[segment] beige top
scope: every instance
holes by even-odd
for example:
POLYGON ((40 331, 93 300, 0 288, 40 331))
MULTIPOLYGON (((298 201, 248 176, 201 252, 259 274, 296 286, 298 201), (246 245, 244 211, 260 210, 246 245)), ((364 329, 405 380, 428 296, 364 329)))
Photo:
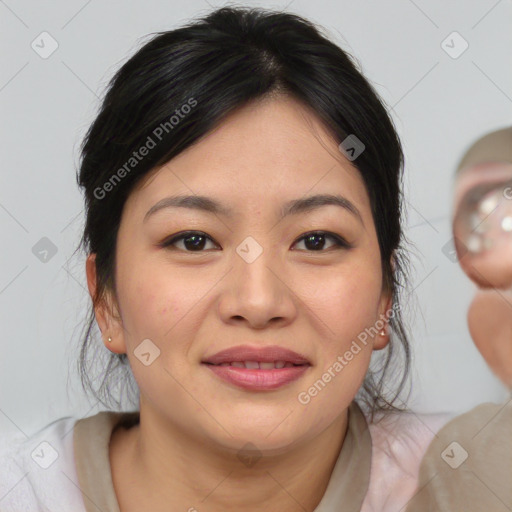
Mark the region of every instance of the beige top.
MULTIPOLYGON (((0 512, 42 511, 63 512, 119 512, 119 507, 112 480, 109 451, 110 439, 115 428, 128 428, 139 421, 139 412, 114 412, 104 411, 81 420, 71 416, 57 419, 29 436, 18 430, 0 437, 0 512)), ((322 500, 315 508, 315 512, 392 512, 403 511, 416 490, 420 462, 435 434, 454 415, 420 414, 412 412, 380 412, 370 423, 356 402, 349 406, 347 434, 335 464, 322 500)))
POLYGON ((420 468, 418 491, 410 502, 406 512, 464 511, 469 512, 512 512, 512 395, 509 400, 503 404, 486 403, 478 406, 472 410, 455 418, 443 427, 429 446, 420 468))
MULTIPOLYGON (((93 416, 81 419, 75 423, 73 438, 77 476, 86 512, 108 511, 113 512, 120 512, 113 485, 109 455, 109 442, 114 428, 128 428, 139 421, 139 412, 120 412, 103 411, 93 416)), ((365 416, 355 401, 349 407, 347 434, 324 495, 314 512, 339 512, 341 504, 345 512, 360 512, 362 505, 369 486, 372 449, 372 442, 365 416)))

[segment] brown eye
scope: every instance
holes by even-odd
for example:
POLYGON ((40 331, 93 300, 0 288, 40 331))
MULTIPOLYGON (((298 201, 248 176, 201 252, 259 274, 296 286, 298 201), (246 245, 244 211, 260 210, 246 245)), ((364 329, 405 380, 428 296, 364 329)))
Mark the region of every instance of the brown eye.
POLYGON ((314 232, 308 233, 300 238, 297 242, 304 241, 305 250, 316 252, 324 252, 325 249, 326 239, 329 239, 335 243, 330 247, 341 248, 349 248, 351 247, 344 239, 339 236, 332 233, 321 231, 314 232))
POLYGON ((208 241, 214 242, 209 236, 202 232, 196 231, 187 231, 171 238, 163 242, 160 246, 167 248, 177 248, 176 245, 179 242, 183 242, 182 248, 178 247, 179 250, 183 250, 187 252, 204 252, 203 250, 208 241))

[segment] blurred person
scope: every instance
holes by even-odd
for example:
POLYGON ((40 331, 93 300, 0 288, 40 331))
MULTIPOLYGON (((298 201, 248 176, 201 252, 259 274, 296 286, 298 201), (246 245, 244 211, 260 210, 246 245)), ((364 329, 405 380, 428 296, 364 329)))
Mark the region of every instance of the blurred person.
MULTIPOLYGON (((458 257, 462 269, 477 286, 468 314, 468 324, 473 341, 489 366, 508 388, 512 389, 512 128, 508 127, 485 135, 474 142, 461 159, 456 172, 453 217, 453 234, 458 257)), ((485 403, 451 420, 439 431, 429 447, 421 465, 417 494, 410 501, 406 511, 412 512, 451 511, 462 510, 467 511, 504 512, 512 510, 512 395, 503 403, 485 403)))
POLYGON ((508 388, 512 388, 512 128, 505 128, 488 134, 476 141, 468 150, 458 165, 456 177, 453 222, 453 231, 459 261, 462 269, 478 287, 468 312, 468 324, 472 339, 489 366, 508 388))

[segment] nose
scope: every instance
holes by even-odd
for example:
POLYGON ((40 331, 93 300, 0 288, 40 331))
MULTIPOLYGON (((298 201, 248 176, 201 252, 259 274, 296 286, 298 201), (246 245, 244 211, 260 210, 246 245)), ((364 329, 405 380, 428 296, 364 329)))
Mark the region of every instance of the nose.
POLYGON ((236 324, 247 323, 252 329, 262 329, 272 325, 284 326, 292 322, 297 313, 296 306, 298 299, 292 289, 292 285, 287 278, 286 272, 276 263, 276 256, 272 254, 270 250, 265 250, 253 261, 245 259, 236 255, 233 268, 226 277, 225 289, 220 300, 219 309, 222 320, 226 323, 236 324))

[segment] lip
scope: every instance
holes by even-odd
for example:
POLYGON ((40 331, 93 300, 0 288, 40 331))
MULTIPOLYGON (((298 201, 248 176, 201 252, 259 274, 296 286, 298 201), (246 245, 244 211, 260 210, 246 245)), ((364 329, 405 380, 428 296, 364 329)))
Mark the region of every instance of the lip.
POLYGON ((255 391, 264 391, 277 389, 300 378, 312 365, 306 357, 293 351, 277 346, 258 347, 242 346, 237 346, 219 352, 202 361, 203 365, 210 370, 218 377, 226 382, 243 389, 255 391), (297 366, 269 369, 251 369, 232 366, 219 366, 223 363, 230 363, 237 361, 251 361, 264 362, 283 361, 287 363, 292 363, 297 366))
POLYGON ((251 361, 266 362, 281 361, 290 362, 297 365, 311 365, 311 362, 304 356, 293 351, 276 345, 264 347, 253 347, 246 345, 242 345, 223 350, 203 360, 202 363, 208 363, 212 365, 217 365, 223 363, 237 361, 251 361))

